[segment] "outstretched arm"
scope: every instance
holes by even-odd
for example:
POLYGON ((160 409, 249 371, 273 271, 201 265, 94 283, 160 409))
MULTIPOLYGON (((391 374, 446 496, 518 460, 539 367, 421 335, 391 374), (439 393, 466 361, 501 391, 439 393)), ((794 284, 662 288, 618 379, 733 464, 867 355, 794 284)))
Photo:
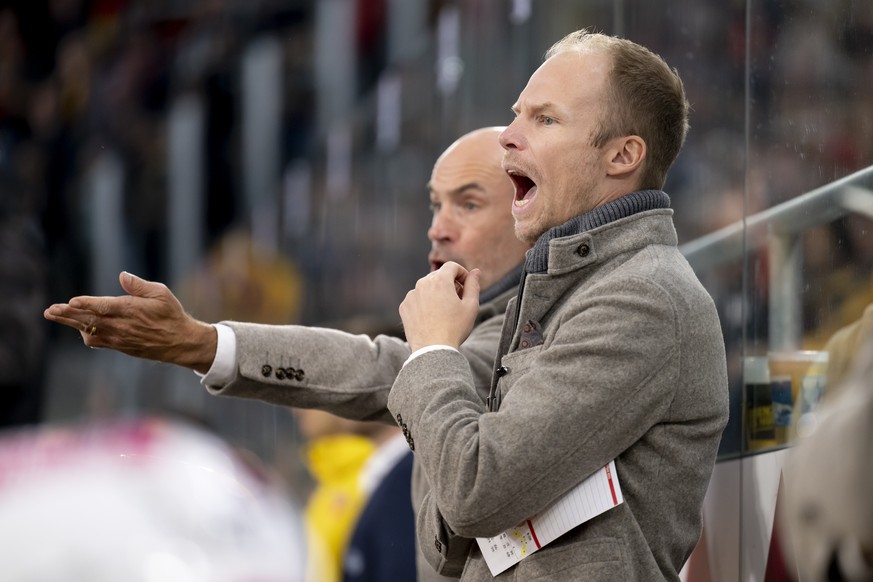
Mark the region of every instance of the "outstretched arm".
POLYGON ((212 325, 197 320, 189 315, 176 297, 163 283, 147 281, 124 271, 118 278, 126 295, 109 297, 76 296, 66 304, 55 304, 45 310, 44 315, 46 319, 74 328, 81 334, 84 344, 90 347, 112 349, 131 356, 179 365, 204 373, 208 371, 214 359, 217 341, 215 330, 212 325))

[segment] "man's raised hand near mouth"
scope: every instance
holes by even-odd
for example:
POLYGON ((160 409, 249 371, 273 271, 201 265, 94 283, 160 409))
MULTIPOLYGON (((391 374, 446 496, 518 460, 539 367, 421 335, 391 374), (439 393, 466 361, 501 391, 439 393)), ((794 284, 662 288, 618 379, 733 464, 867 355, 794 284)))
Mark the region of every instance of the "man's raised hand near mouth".
POLYGON ((479 268, 469 271, 457 263, 449 261, 417 282, 415 288, 409 292, 399 308, 407 340, 413 352, 431 345, 440 345, 458 348, 471 332, 479 308, 480 276, 479 268))

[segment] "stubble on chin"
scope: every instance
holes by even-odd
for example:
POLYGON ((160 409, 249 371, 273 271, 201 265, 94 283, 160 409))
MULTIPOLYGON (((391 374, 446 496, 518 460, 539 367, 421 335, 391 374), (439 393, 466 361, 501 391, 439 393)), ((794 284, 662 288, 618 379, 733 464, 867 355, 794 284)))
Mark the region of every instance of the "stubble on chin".
POLYGON ((531 225, 525 226, 516 222, 514 228, 516 238, 522 242, 534 245, 544 231, 537 232, 531 225))

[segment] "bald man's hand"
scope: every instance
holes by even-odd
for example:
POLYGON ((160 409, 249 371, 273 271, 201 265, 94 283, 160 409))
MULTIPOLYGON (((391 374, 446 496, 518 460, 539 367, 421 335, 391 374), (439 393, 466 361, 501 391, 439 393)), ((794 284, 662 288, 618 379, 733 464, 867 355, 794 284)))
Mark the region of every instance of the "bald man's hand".
POLYGON ((457 348, 464 342, 472 330, 479 307, 480 279, 480 269, 468 271, 460 265, 451 261, 445 263, 437 270, 420 279, 401 304, 399 310, 407 340, 413 351, 431 345, 447 345, 457 348))
POLYGON ((44 315, 46 319, 74 328, 79 332, 85 344, 90 347, 111 349, 131 356, 184 366, 205 374, 214 360, 217 343, 217 335, 213 326, 195 319, 188 314, 174 294, 163 283, 147 281, 124 271, 119 277, 120 285, 127 295, 112 297, 77 296, 65 304, 55 304, 45 310, 44 315))

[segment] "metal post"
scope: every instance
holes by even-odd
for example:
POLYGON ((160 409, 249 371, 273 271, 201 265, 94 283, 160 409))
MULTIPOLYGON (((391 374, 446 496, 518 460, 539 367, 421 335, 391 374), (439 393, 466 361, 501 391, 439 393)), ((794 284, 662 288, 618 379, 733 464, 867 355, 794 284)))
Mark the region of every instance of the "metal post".
POLYGON ((771 232, 768 248, 770 260, 769 271, 769 342, 771 351, 799 350, 802 340, 802 314, 800 296, 802 269, 802 247, 799 236, 785 233, 779 234, 771 232))

